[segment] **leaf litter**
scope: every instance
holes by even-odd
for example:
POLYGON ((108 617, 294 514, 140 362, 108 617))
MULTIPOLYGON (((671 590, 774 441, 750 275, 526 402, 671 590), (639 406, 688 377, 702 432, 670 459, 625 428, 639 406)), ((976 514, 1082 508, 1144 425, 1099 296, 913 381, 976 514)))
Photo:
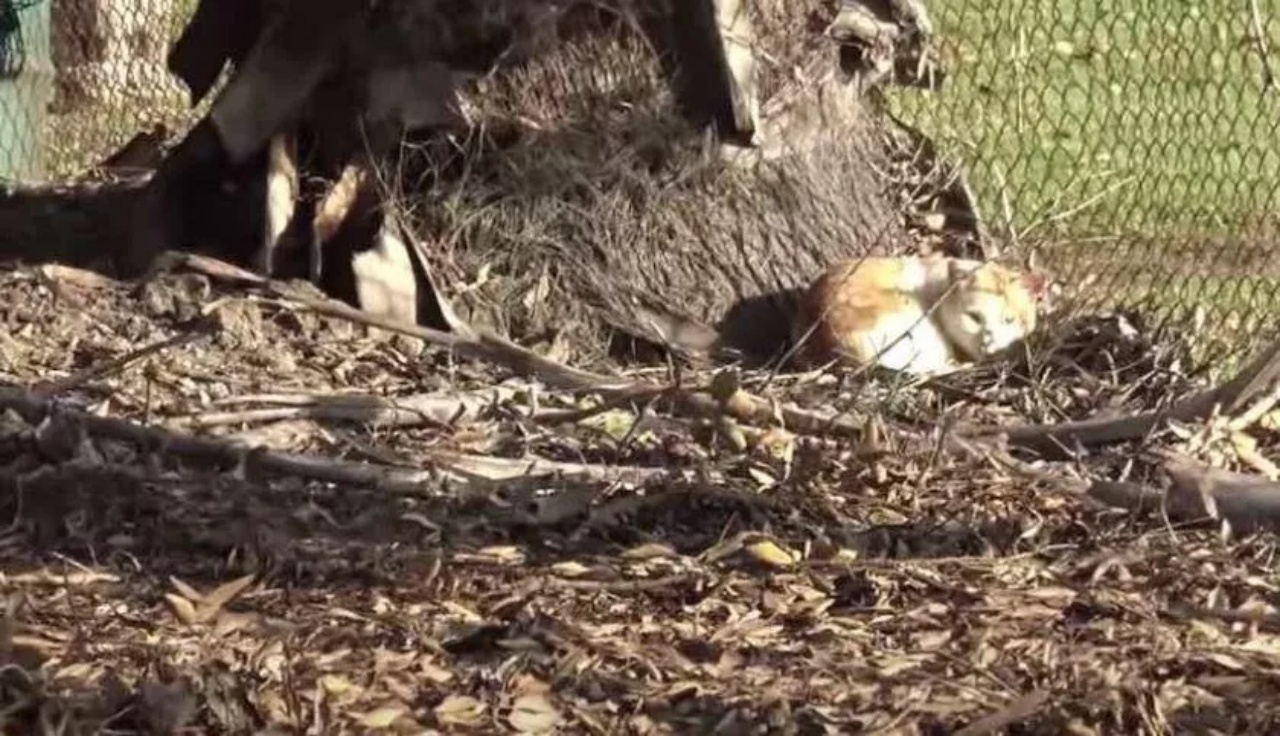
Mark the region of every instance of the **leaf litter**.
MULTIPOLYGON (((3 378, 11 386, 55 385, 59 409, 34 422, 15 404, 0 413, 1 594, 0 712, 6 732, 110 733, 961 733, 1265 732, 1275 723, 1280 634, 1271 533, 1225 535, 1217 524, 1183 524, 1111 508, 979 455, 942 452, 946 426, 1074 419, 1161 407, 1202 387, 1185 369, 1177 342, 1097 347, 1102 318, 1086 324, 1092 355, 1058 345, 1051 359, 978 369, 941 386, 905 387, 879 377, 741 375, 742 386, 808 411, 841 411, 869 428, 858 436, 812 433, 690 415, 646 399, 618 403, 555 391, 434 349, 416 353, 402 342, 184 275, 163 277, 140 293, 107 281, 82 281, 74 303, 60 302, 50 280, 13 268, 3 274, 3 378), (218 301, 227 312, 203 339, 181 340, 110 371, 98 367, 192 328, 191 315, 218 301), (177 435, 104 432, 77 412, 177 435)), ((1145 448, 1196 445, 1207 458, 1213 432, 1190 427, 1063 461, 1023 458, 1039 472, 1146 483, 1145 448)), ((1249 452, 1274 456, 1276 431, 1259 424, 1249 452)), ((1211 448, 1230 461, 1231 436, 1211 448)))

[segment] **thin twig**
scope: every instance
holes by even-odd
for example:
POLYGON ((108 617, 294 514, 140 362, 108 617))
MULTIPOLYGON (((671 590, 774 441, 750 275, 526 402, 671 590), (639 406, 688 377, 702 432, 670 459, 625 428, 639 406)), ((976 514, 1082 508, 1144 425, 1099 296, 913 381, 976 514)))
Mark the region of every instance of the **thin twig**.
POLYGON ((1004 434, 1009 443, 1037 451, 1045 458, 1070 459, 1072 448, 1087 448, 1140 439, 1173 421, 1194 421, 1206 418, 1217 406, 1223 414, 1233 415, 1262 391, 1269 389, 1280 376, 1280 338, 1258 354, 1256 358, 1229 381, 1215 388, 1195 395, 1164 409, 1113 419, 1095 419, 1051 425, 1027 425, 1008 428, 994 427, 970 427, 961 433, 970 439, 1004 434))
POLYGON ((677 587, 695 582, 701 578, 695 573, 683 573, 650 579, 602 581, 590 580, 579 580, 556 577, 547 578, 558 587, 577 590, 621 593, 626 592, 650 592, 667 588, 677 587))
POLYGON ((20 388, 0 387, 0 410, 11 409, 35 425, 54 412, 78 424, 90 436, 132 443, 150 451, 180 456, 189 461, 229 468, 243 468, 245 475, 262 474, 301 478, 314 481, 380 488, 401 493, 421 493, 428 483, 446 478, 480 490, 522 482, 544 484, 547 478, 573 479, 594 482, 641 484, 668 475, 666 468, 597 465, 558 462, 535 457, 516 459, 486 457, 441 450, 426 451, 425 460, 434 467, 430 470, 348 462, 248 446, 239 442, 190 436, 157 427, 148 427, 123 419, 97 416, 57 404, 52 400, 20 388))
POLYGON ((19 388, 0 388, 0 409, 11 409, 35 425, 54 412, 77 423, 91 436, 135 444, 149 451, 179 456, 188 461, 226 468, 242 467, 247 475, 256 472, 272 475, 301 478, 314 481, 376 487, 401 492, 420 492, 433 475, 430 471, 352 463, 276 451, 229 441, 190 436, 117 418, 97 416, 59 404, 50 399, 19 388))
POLYGON ((473 393, 428 394, 400 397, 342 394, 331 395, 301 394, 295 396, 255 397, 255 401, 266 404, 283 404, 283 406, 213 413, 205 413, 169 420, 170 426, 211 427, 296 419, 355 422, 378 428, 431 425, 448 427, 476 417, 493 405, 512 400, 521 392, 517 389, 497 387, 473 393))
POLYGON ((1163 612, 1167 615, 1184 620, 1189 619, 1214 618, 1230 624, 1239 623, 1258 626, 1262 630, 1273 632, 1280 631, 1280 614, 1260 611, 1222 609, 1181 602, 1174 602, 1163 612))
POLYGON ((1256 47, 1262 67, 1263 92, 1274 92, 1277 88, 1277 80, 1266 39, 1265 30, 1257 0, 1250 0, 1251 23, 1253 27, 1253 34, 1256 47))
POLYGON ((48 396, 55 396, 80 387, 91 381, 97 380, 120 373, 138 361, 168 349, 194 342, 212 334, 212 319, 207 315, 188 323, 189 329, 181 333, 112 359, 79 371, 63 379, 37 385, 34 390, 48 396))

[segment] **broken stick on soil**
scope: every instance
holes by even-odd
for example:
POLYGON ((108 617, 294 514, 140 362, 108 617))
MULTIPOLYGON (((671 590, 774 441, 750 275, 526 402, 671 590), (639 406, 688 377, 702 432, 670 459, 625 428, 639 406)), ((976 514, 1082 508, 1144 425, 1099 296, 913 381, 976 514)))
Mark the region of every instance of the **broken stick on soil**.
POLYGON ((512 388, 497 387, 473 392, 455 392, 394 397, 370 395, 302 395, 252 398, 271 407, 221 412, 204 412, 196 415, 169 420, 170 426, 186 426, 203 428, 298 419, 353 422, 375 428, 412 427, 427 425, 450 427, 473 420, 491 406, 514 400, 522 391, 512 388))
POLYGON ((1164 512, 1173 522, 1190 523, 1210 521, 1226 521, 1233 532, 1249 532, 1261 529, 1280 529, 1280 484, 1261 477, 1208 466, 1180 454, 1160 451, 1151 455, 1169 480, 1167 491, 1134 482, 1098 481, 1089 486, 1087 496, 1107 505, 1140 513, 1164 512))
POLYGON ((1011 445, 1036 451, 1045 459, 1070 460, 1078 448, 1089 448, 1141 439, 1173 421, 1189 422, 1201 420, 1209 416, 1217 406, 1223 414, 1234 414, 1253 398, 1280 379, 1280 340, 1277 340, 1230 380, 1218 387, 1186 399, 1166 409, 1115 419, 1096 419, 1052 425, 1036 425, 1007 428, 993 427, 969 427, 962 431, 965 436, 977 438, 1003 434, 1011 445))
POLYGON ((267 476, 292 477, 321 482, 378 488, 401 493, 420 494, 448 479, 470 489, 489 490, 499 482, 510 484, 515 480, 539 483, 548 478, 564 478, 602 482, 642 483, 666 474, 664 468, 610 467, 552 461, 540 458, 507 459, 473 456, 447 451, 432 451, 424 458, 433 468, 423 469, 359 463, 282 452, 235 442, 190 436, 117 418, 101 417, 63 406, 26 389, 0 387, 0 411, 13 410, 34 426, 52 415, 67 423, 69 430, 84 432, 88 436, 133 444, 147 451, 176 456, 190 462, 243 472, 248 477, 267 476))
MULTIPOLYGON (((259 286, 278 298, 297 304, 316 313, 418 338, 466 357, 502 366, 518 374, 537 378, 552 388, 597 393, 609 397, 619 395, 651 395, 669 391, 679 409, 703 416, 716 415, 726 410, 713 397, 701 391, 665 387, 618 376, 609 376, 582 370, 551 360, 488 331, 468 327, 467 334, 454 334, 373 315, 333 299, 310 296, 277 281, 267 279, 211 258, 180 253, 167 253, 164 258, 165 268, 182 265, 214 278, 224 278, 259 286)), ((739 400, 728 408, 736 419, 747 422, 768 421, 776 415, 790 428, 796 431, 817 434, 829 433, 858 436, 862 425, 850 417, 829 417, 785 404, 776 408, 766 399, 742 392, 739 400)))

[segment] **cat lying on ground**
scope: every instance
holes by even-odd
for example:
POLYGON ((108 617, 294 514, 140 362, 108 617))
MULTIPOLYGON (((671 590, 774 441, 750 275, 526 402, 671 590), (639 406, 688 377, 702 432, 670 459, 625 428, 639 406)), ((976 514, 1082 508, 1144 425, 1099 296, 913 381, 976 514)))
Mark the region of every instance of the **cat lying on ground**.
POLYGON ((859 366, 876 365, 921 376, 940 375, 999 353, 1035 331, 1038 311, 1048 291, 1043 275, 1019 271, 995 263, 939 256, 905 257, 871 257, 838 264, 819 277, 802 297, 793 333, 800 361, 811 364, 839 360, 859 366))

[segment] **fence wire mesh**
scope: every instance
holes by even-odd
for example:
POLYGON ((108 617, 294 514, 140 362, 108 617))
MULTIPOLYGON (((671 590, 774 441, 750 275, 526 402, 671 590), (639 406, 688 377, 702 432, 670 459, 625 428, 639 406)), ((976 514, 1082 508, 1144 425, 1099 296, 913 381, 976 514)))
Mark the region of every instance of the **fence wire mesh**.
POLYGON ((113 151, 141 130, 159 124, 178 129, 192 117, 183 88, 165 69, 165 55, 191 13, 194 0, 0 0, 0 180, 37 181, 62 179, 76 174, 113 151))
POLYGON ((1035 249, 1076 302, 1087 305, 1139 309, 1161 323, 1188 331, 1203 355, 1231 361, 1250 348, 1280 299, 1280 209, 1280 149, 1275 145, 1280 102, 1275 75, 1279 3, 1274 0, 1232 3, 1171 2, 1166 0, 1032 0, 1016 3, 931 1, 938 57, 948 75, 940 91, 899 90, 891 94, 898 114, 934 137, 940 147, 965 165, 989 228, 1014 249, 1035 249))
MULTIPOLYGON (((988 228, 1016 249, 1033 249, 1078 304, 1136 308, 1172 324, 1188 326, 1216 354, 1248 351, 1280 299, 1280 151, 1275 144, 1280 98, 1272 49, 1280 48, 1280 0, 1222 3, 1122 0, 1031 0, 1015 3, 935 0, 929 4, 946 81, 939 91, 896 89, 889 93, 897 115, 930 135, 945 153, 965 164, 988 228)), ((180 131, 192 118, 182 86, 164 69, 165 54, 193 9, 194 0, 0 0, 0 180, 55 180, 77 174, 140 131, 159 123, 180 131)))

